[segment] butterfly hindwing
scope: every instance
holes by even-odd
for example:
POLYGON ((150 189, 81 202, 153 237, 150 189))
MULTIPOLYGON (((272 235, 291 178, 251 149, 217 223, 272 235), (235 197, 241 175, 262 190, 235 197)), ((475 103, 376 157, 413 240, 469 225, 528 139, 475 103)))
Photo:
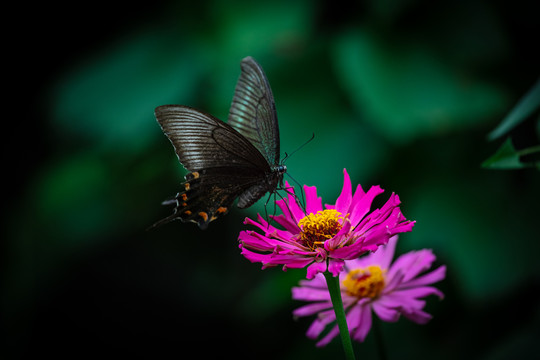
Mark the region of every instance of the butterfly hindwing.
POLYGON ((215 220, 228 212, 234 201, 244 190, 246 186, 251 186, 260 182, 261 176, 265 175, 260 173, 255 169, 249 168, 218 167, 220 168, 212 168, 191 172, 186 175, 186 181, 182 184, 183 188, 172 201, 166 203, 175 205, 174 211, 172 215, 162 220, 158 225, 177 219, 180 219, 185 222, 189 221, 197 223, 201 229, 206 229, 209 223, 215 220))

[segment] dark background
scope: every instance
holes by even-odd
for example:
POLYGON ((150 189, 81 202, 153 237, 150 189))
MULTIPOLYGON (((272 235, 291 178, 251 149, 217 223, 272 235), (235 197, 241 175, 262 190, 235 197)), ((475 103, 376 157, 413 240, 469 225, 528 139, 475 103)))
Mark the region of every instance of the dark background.
MULTIPOLYGON (((261 269, 240 256, 237 241, 243 218, 264 211, 263 200, 248 210, 235 209, 203 232, 193 224, 173 223, 147 233, 146 227, 170 213, 159 202, 176 193, 185 173, 152 115, 154 107, 170 103, 191 105, 226 120, 242 58, 251 54, 263 65, 273 90, 280 123, 282 152, 292 153, 315 133, 316 138, 287 161, 290 174, 302 184, 316 185, 325 202, 332 203, 341 190, 344 167, 349 171, 353 184, 378 185, 401 196, 403 214, 417 221, 414 231, 402 236, 397 253, 429 247, 448 268, 447 278, 437 286, 447 294, 443 302, 429 297, 426 308, 435 318, 423 327, 405 320, 381 326, 390 358, 503 359, 538 356, 539 324, 539 173, 535 170, 501 171, 481 169, 480 164, 495 152, 504 139, 489 142, 486 137, 538 79, 540 59, 538 51, 538 7, 534 1, 479 1, 434 2, 423 0, 343 2, 305 1, 213 1, 201 2, 162 2, 124 5, 102 2, 28 6, 6 11, 5 20, 14 21, 5 35, 8 108, 3 135, 4 195, 2 218, 2 298, 3 350, 8 358, 111 356, 136 357, 197 357, 236 356, 243 358, 341 358, 342 350, 339 340, 320 350, 304 335, 312 319, 293 320, 291 311, 302 304, 291 299, 290 288, 306 275, 304 270, 261 269)), ((539 144, 538 115, 511 131, 516 149, 539 144)), ((373 332, 363 344, 355 344, 357 358, 376 358, 373 332)))

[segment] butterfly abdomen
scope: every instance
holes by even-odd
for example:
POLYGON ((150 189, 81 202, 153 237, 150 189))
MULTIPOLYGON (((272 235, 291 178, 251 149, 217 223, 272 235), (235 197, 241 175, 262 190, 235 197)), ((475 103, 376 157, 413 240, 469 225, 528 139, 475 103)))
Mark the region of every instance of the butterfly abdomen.
POLYGON ((286 171, 286 167, 282 165, 278 165, 280 166, 273 167, 272 171, 266 174, 266 181, 258 183, 250 187, 241 194, 238 201, 237 206, 242 209, 246 208, 251 206, 262 197, 265 193, 269 192, 273 192, 276 188, 282 181, 283 175, 286 171))
POLYGON ((253 205, 257 201, 268 191, 268 187, 263 184, 256 184, 243 192, 240 196, 237 204, 238 208, 244 209, 249 207, 253 205))

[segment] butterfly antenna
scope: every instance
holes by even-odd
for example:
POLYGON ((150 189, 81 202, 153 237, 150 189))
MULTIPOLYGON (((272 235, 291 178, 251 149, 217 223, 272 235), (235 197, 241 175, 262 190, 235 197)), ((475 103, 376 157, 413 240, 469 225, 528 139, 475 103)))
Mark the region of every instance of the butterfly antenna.
POLYGON ((312 137, 299 147, 290 154, 287 154, 285 151, 285 156, 282 160, 282 163, 284 163, 286 159, 287 159, 295 153, 305 146, 315 138, 315 134, 313 133, 312 132, 312 137))

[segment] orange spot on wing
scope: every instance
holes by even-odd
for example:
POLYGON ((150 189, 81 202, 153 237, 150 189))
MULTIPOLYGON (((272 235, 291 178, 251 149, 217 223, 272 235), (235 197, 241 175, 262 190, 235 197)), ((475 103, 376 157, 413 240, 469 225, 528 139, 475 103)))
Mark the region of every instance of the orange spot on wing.
POLYGON ((199 212, 199 214, 198 215, 202 217, 205 222, 208 220, 208 214, 205 212, 199 212))

